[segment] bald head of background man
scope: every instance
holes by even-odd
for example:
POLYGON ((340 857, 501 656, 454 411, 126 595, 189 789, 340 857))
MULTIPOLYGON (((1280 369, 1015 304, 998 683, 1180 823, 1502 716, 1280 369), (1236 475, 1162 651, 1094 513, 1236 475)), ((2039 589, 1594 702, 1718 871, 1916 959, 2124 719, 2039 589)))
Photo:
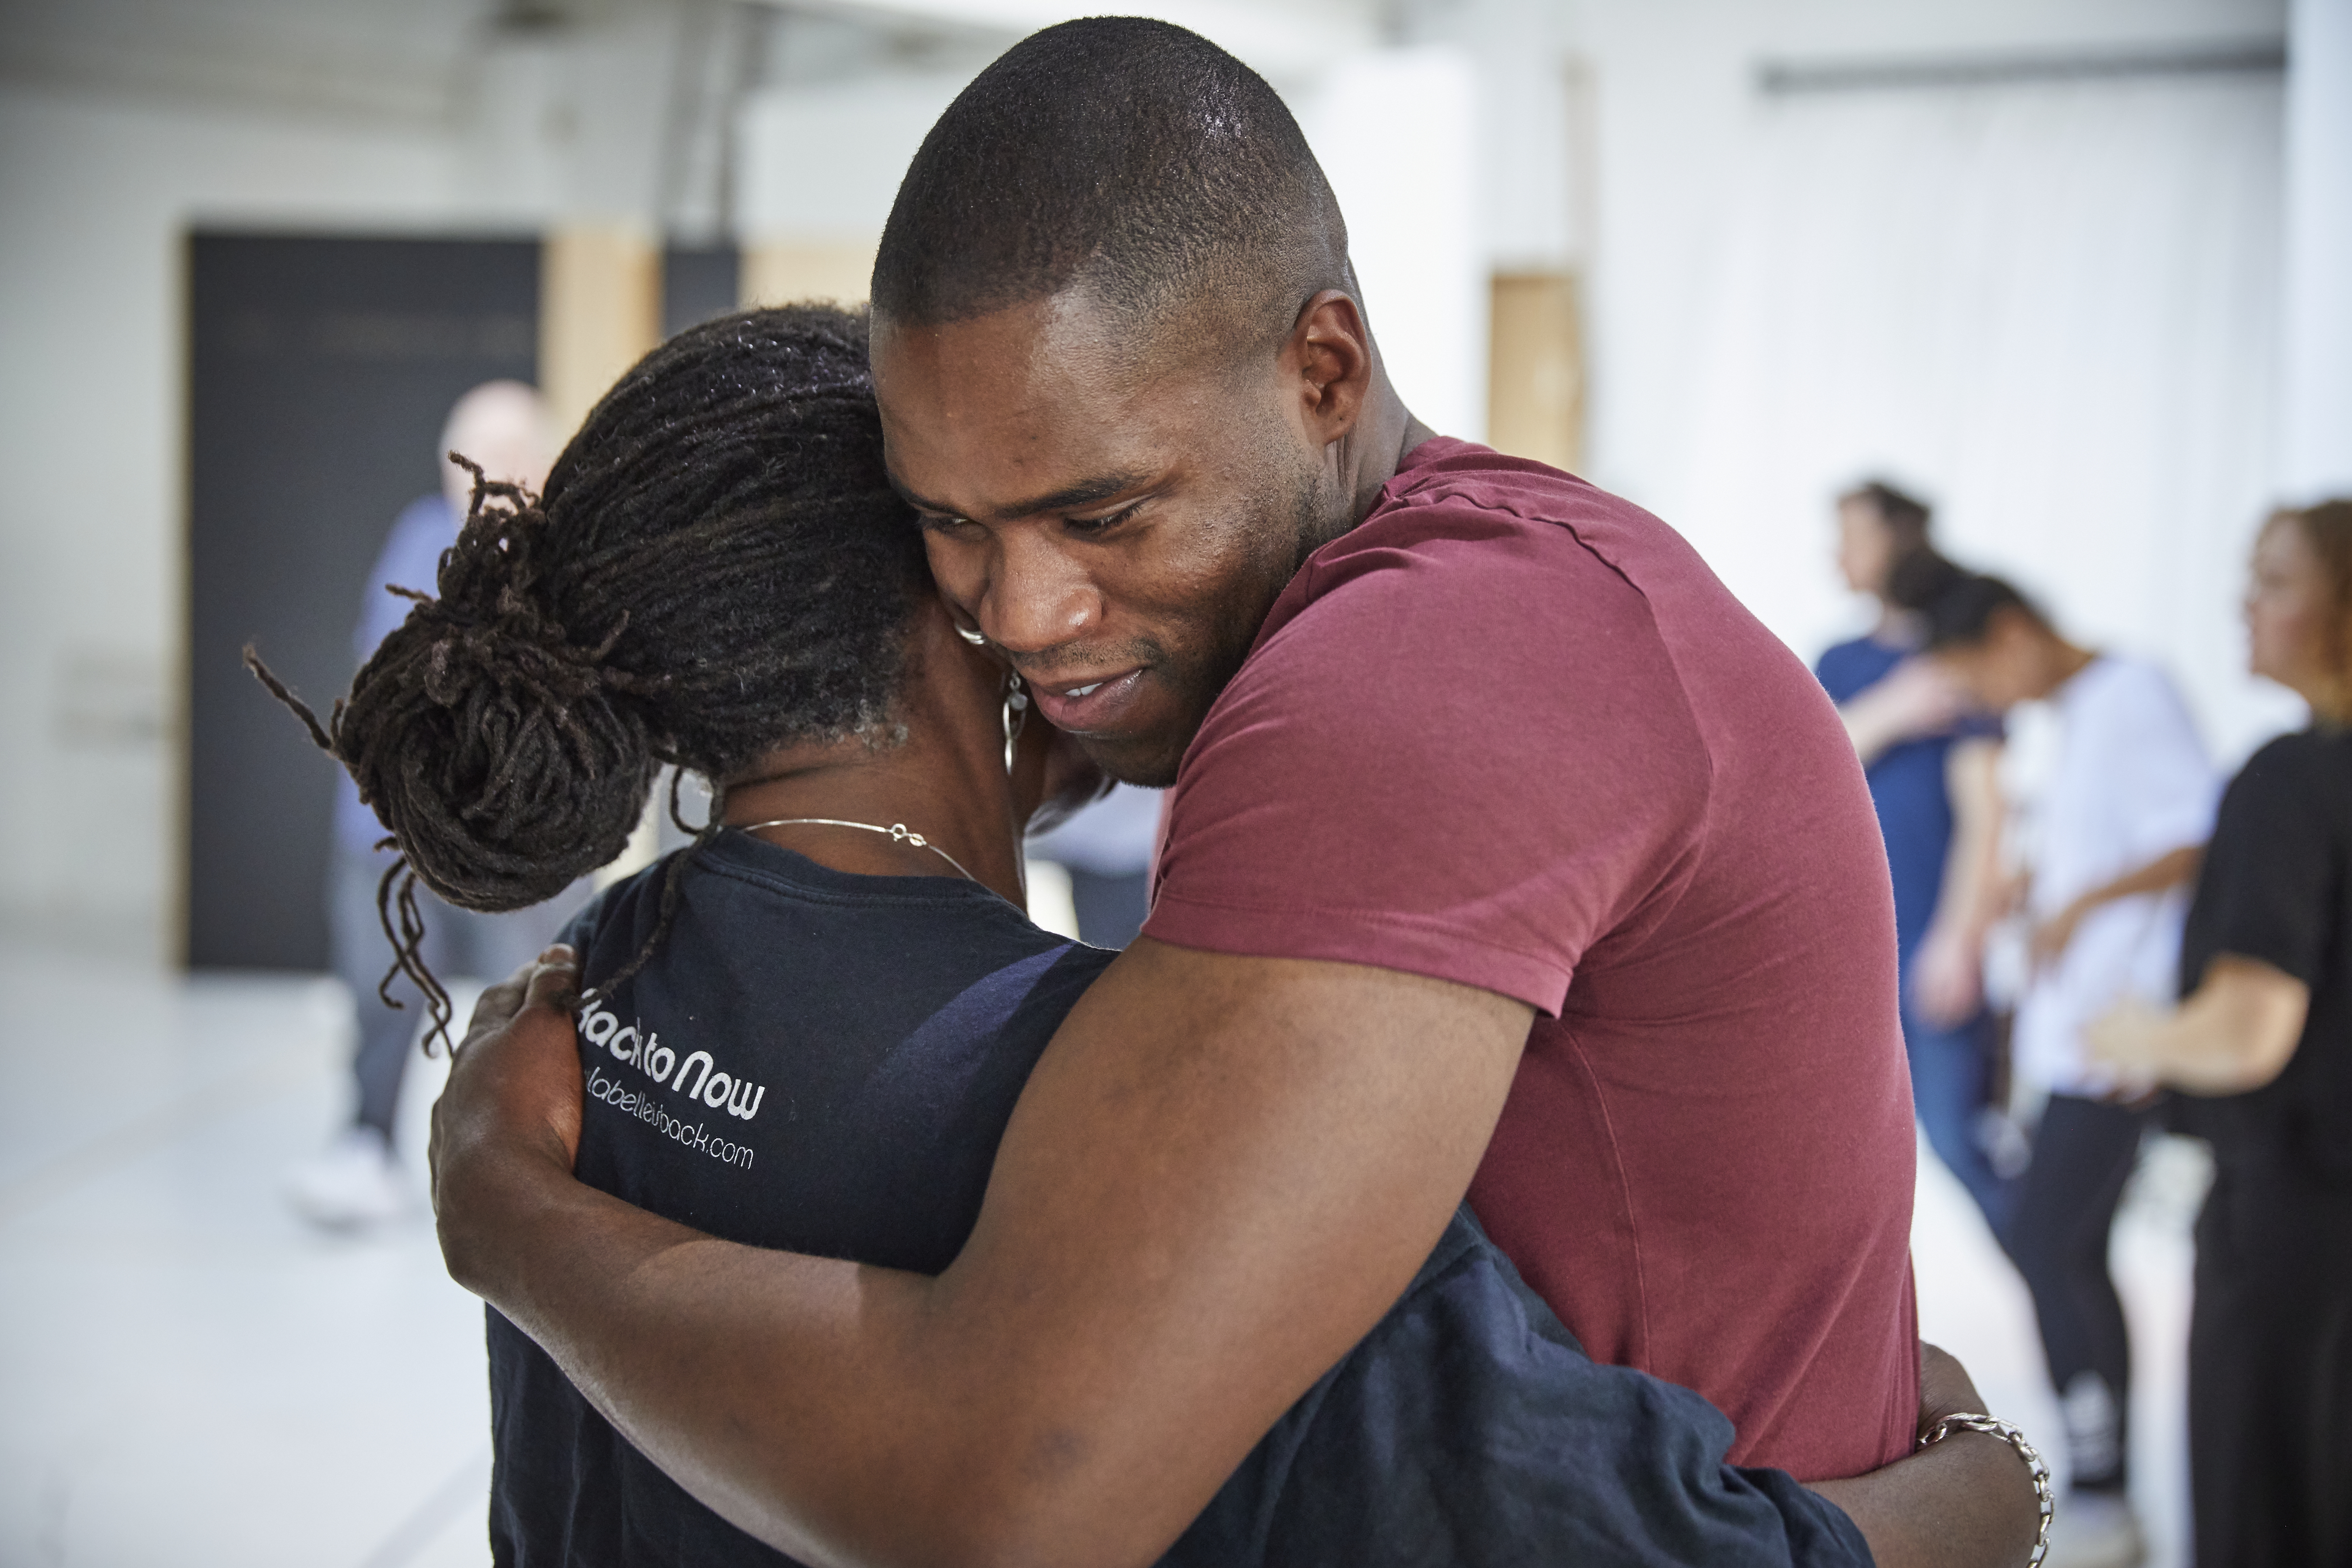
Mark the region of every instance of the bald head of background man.
POLYGON ((535 491, 543 485, 557 447, 550 415, 540 393, 530 384, 509 378, 481 383, 462 395, 452 406, 441 430, 437 450, 441 459, 443 493, 460 521, 468 514, 475 481, 473 474, 448 458, 453 452, 479 466, 488 480, 520 484, 535 491))

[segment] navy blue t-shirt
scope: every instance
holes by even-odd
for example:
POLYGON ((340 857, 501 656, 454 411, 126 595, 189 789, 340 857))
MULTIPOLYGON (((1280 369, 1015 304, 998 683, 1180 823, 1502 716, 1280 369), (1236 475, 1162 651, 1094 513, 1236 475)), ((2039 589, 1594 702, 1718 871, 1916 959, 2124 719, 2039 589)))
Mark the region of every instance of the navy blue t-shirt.
MULTIPOLYGON (((1971 715, 1945 733, 1903 742, 1888 748, 1865 769, 1866 781, 1880 823, 1887 854, 1896 914, 1899 962, 1906 973, 1912 957, 1928 930, 1939 900, 1954 824, 1947 772, 1950 751, 1961 740, 2000 737, 2003 730, 1998 718, 1971 715)), ((1815 674, 1833 701, 1842 706, 1880 681, 1913 654, 1913 650, 1864 637, 1835 645, 1820 656, 1815 674)))
MULTIPOLYGON (((1116 955, 1060 941, 978 884, 953 878, 874 878, 838 873, 752 837, 726 834, 688 867, 676 922, 644 969, 583 1008, 578 1038, 588 1090, 576 1173, 590 1185, 724 1239, 935 1274, 952 1261, 976 1219, 997 1147, 1026 1077, 1072 1004, 1116 955)), ((1626 1369, 1595 1365, 1463 1209, 1399 1305, 1270 1432, 1164 1561, 1182 1568, 1575 1562, 1600 1564, 1868 1564, 1867 1545, 1844 1514, 1782 1473, 1726 1467, 1731 1424, 1696 1394, 1626 1369)), ((493 1310, 488 1320, 495 1455, 490 1527, 496 1563, 518 1568, 765 1565, 793 1562, 730 1525, 668 1479, 596 1412, 535 1343, 493 1310)), ((568 931, 591 987, 636 953, 657 921, 663 867, 612 889, 568 931)))

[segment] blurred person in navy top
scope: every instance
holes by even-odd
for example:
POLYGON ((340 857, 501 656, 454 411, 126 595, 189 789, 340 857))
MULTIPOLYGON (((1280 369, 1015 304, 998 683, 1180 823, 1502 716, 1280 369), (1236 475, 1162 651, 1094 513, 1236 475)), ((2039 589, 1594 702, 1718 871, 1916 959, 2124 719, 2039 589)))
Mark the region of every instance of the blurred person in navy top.
MULTIPOLYGON (((337 772, 333 846, 325 893, 332 964, 354 1001, 356 1029, 352 1115, 321 1152, 297 1164, 286 1176, 285 1194, 299 1214, 324 1227, 350 1230, 394 1218, 407 1208, 409 1189, 394 1159, 394 1123, 406 1063, 419 1029, 422 996, 404 975, 391 974, 376 895, 394 856, 381 847, 385 833, 345 773, 337 772)), ((370 574, 352 637, 354 666, 363 665, 413 607, 396 590, 431 591, 443 555, 456 542, 470 500, 471 476, 446 458, 454 450, 482 465, 491 478, 536 487, 544 476, 552 450, 545 411, 536 390, 516 381, 494 381, 473 387, 451 407, 437 445, 443 488, 414 500, 397 515, 370 574)), ((444 904, 428 897, 425 906, 427 962, 438 973, 491 980, 509 973, 546 946, 577 901, 562 901, 537 910, 489 914, 444 904)))
POLYGON ((2006 1232, 2016 1184, 1997 1169, 1988 1152, 1995 1063, 1991 1023, 1981 994, 1983 935, 1996 915, 2000 803, 1997 773, 2002 734, 2000 720, 1974 708, 1946 673, 1918 655, 1921 608, 1959 573, 1930 542, 1930 509, 1889 483, 1872 480, 1839 498, 1837 562, 1849 589, 1877 600, 1879 617, 1871 632, 1827 649, 1815 672, 1838 708, 1860 756, 1885 844, 1896 913, 1903 1026, 1917 1116, 1937 1155, 1968 1189, 1997 1237, 2006 1232))

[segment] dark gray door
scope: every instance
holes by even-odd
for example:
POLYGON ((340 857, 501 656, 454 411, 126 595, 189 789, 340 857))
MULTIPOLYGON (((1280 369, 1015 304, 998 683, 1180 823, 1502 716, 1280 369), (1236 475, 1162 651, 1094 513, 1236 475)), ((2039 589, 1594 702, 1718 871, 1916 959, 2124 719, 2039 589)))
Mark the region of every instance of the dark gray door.
POLYGON ((323 713, 354 672, 352 637, 368 573, 399 510, 439 485, 436 437, 455 398, 484 379, 535 379, 540 246, 533 240, 333 237, 205 231, 189 237, 190 734, 187 956, 193 965, 320 970, 329 961, 321 899, 330 852, 333 765, 240 666, 240 648, 253 638, 276 670, 323 713))

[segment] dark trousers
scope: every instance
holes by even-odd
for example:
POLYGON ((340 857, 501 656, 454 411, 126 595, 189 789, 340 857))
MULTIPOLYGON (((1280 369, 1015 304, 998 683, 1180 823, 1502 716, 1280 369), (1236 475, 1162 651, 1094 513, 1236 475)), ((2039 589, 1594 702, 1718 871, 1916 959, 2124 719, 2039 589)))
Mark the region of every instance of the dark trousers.
POLYGON ((2201 1568, 2352 1568, 2352 1191, 2320 1186, 2283 1170, 2223 1170, 2199 1218, 2189 1352, 2189 1426, 2197 1564, 2201 1568))
MULTIPOLYGON (((327 902, 334 966, 354 996, 359 1037, 352 1064, 355 1092, 353 1121, 391 1139, 405 1068, 425 1017, 424 994, 404 977, 394 976, 387 987, 400 1007, 387 1006, 379 992, 394 958, 377 908, 377 891, 391 856, 339 849, 332 863, 327 902)), ((549 945, 586 895, 584 881, 541 906, 503 915, 456 909, 419 888, 425 929, 419 953, 431 972, 444 983, 463 977, 488 982, 504 978, 549 945)), ((461 1016, 453 1024, 453 1038, 467 1021, 461 1016)))
POLYGON ((2010 1251, 2032 1296, 2052 1380, 2066 1418, 2074 1487, 2118 1490, 2125 1486, 2130 1356, 2126 1321, 2107 1265, 2108 1237, 2117 1204, 2134 1165, 2147 1113, 2074 1096, 2052 1095, 2037 1131, 2010 1235, 2010 1251))
POLYGON ((2018 1184, 1995 1171, 1979 1131, 1990 1102, 1993 1074, 1992 1018, 1983 1012, 1956 1026, 1935 1026, 1919 1019, 1906 1005, 1903 1023, 1916 1116, 1933 1151, 1972 1196, 1996 1237, 2005 1237, 2014 1211, 2018 1184))

